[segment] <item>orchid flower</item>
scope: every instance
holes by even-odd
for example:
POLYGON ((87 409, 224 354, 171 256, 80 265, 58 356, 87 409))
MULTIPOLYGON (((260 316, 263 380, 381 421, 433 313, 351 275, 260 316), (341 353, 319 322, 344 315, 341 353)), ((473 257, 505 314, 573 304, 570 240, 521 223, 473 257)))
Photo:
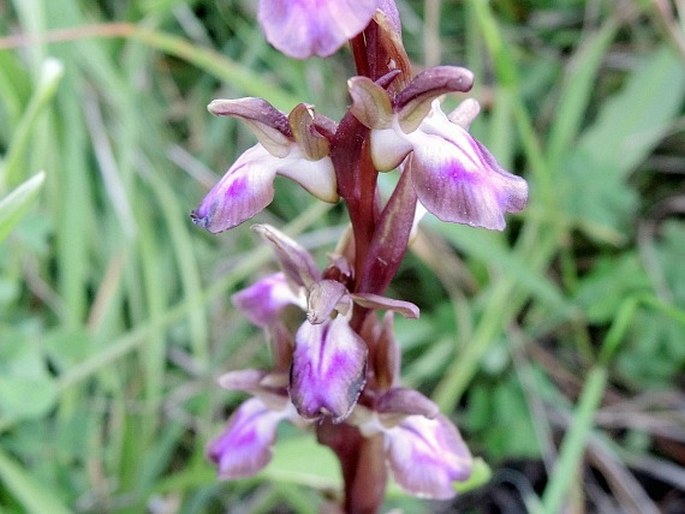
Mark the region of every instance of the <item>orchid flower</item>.
POLYGON ((322 278, 311 255, 295 241, 270 225, 257 225, 253 228, 273 247, 283 271, 266 277, 233 296, 233 302, 245 316, 259 326, 267 328, 277 322, 279 313, 286 305, 295 305, 306 310, 306 319, 297 330, 291 364, 289 390, 291 399, 299 414, 306 419, 317 419, 325 415, 337 422, 344 420, 354 407, 365 383, 367 347, 363 339, 350 328, 349 321, 354 303, 367 308, 381 308, 401 313, 410 318, 419 317, 418 309, 412 304, 371 294, 351 294, 341 282, 322 278))
POLYGON ((449 117, 444 114, 436 97, 446 92, 469 90, 472 82, 472 73, 462 68, 442 66, 431 69, 418 76, 392 101, 384 89, 366 77, 355 77, 349 81, 350 92, 353 99, 352 112, 370 130, 371 153, 374 164, 379 171, 388 171, 398 166, 408 154, 414 155, 408 170, 419 201, 427 210, 442 220, 502 231, 505 227, 504 213, 521 211, 527 200, 527 186, 526 181, 504 170, 488 150, 467 131, 468 125, 477 112, 471 101, 449 117))
POLYGON ((456 427, 444 416, 440 414, 437 405, 419 392, 399 386, 400 358, 400 349, 393 331, 392 313, 388 312, 385 316, 382 330, 374 337, 377 354, 375 365, 375 397, 365 405, 357 405, 348 422, 358 427, 363 436, 369 438, 381 433, 384 440, 385 458, 396 482, 410 494, 435 499, 447 499, 456 495, 452 482, 465 480, 470 476, 473 462, 472 457, 456 427))
POLYGON ((301 102, 287 116, 262 99, 214 100, 208 110, 215 115, 237 117, 248 124, 259 142, 242 154, 190 215, 194 223, 214 233, 232 228, 255 216, 273 200, 275 176, 286 176, 326 203, 341 200, 349 214, 350 226, 322 271, 307 249, 269 224, 252 227, 272 248, 281 270, 266 276, 231 297, 235 307, 267 335, 274 361, 272 371, 249 370, 229 372, 219 379, 223 387, 252 394, 231 416, 222 433, 208 446, 208 455, 226 480, 255 474, 269 462, 278 424, 283 421, 314 427, 319 442, 332 449, 340 461, 345 487, 340 512, 379 512, 389 472, 408 493, 437 500, 455 496, 454 482, 470 477, 474 460, 455 425, 424 394, 400 386, 401 349, 392 329, 394 313, 417 319, 420 310, 412 303, 383 296, 398 271, 423 212, 430 212, 441 220, 503 231, 506 214, 519 212, 527 202, 528 188, 524 179, 504 170, 490 152, 468 132, 480 108, 475 100, 466 100, 450 115, 443 113, 439 98, 446 93, 470 91, 474 78, 469 70, 452 66, 434 66, 415 76, 403 45, 399 12, 393 0, 259 0, 258 17, 268 41, 285 54, 297 58, 331 55, 349 41, 358 75, 347 81, 352 104, 338 124, 301 102), (387 200, 379 193, 377 174, 399 168, 400 176, 387 200))
POLYGON ((245 98, 234 100, 214 100, 207 109, 215 115, 236 117, 246 121, 260 142, 243 153, 191 214, 193 222, 214 234, 235 227, 258 213, 272 202, 274 195, 273 183, 277 175, 285 176, 297 182, 316 197, 328 202, 337 202, 336 179, 329 156, 329 141, 319 130, 325 130, 326 121, 321 117, 316 117, 312 109, 302 104, 295 107, 288 117, 263 100, 255 98, 245 98))
POLYGON ((226 389, 251 392, 254 396, 240 405, 227 422, 223 432, 208 444, 207 455, 217 465, 220 479, 231 479, 252 476, 268 464, 272 456, 272 447, 276 439, 277 424, 286 419, 298 423, 297 413, 289 401, 285 392, 285 377, 257 370, 242 370, 227 373, 219 379, 219 384, 226 389))

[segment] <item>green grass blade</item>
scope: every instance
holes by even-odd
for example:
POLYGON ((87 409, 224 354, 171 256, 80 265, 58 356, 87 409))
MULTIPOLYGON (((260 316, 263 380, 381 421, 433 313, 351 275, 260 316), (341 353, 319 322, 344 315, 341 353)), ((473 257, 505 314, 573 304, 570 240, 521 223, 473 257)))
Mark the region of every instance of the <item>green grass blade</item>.
POLYGON ((562 443, 559 459, 555 466, 543 496, 543 512, 547 514, 554 514, 563 511, 562 504, 566 493, 580 475, 578 471, 587 438, 593 425, 593 419, 604 393, 608 376, 607 368, 598 366, 591 369, 585 381, 585 385, 577 406, 572 417, 572 424, 562 443))
POLYGON ((30 137, 38 116, 54 96, 63 73, 63 66, 61 62, 52 58, 46 60, 43 65, 39 81, 29 103, 15 132, 5 158, 4 164, 0 170, 0 194, 8 187, 15 186, 22 178, 22 160, 26 155, 31 141, 30 137))
POLYGON ((6 196, 0 200, 0 243, 6 238, 12 229, 21 219, 25 215, 31 204, 36 198, 45 181, 45 173, 41 171, 20 185, 6 196))
POLYGON ((618 30, 618 23, 611 17, 593 36, 587 39, 581 44, 573 58, 569 63, 563 87, 559 91, 559 103, 555 111, 555 116, 549 130, 549 137, 547 143, 547 159, 551 168, 556 169, 563 155, 569 148, 573 141, 577 137, 586 114, 588 104, 596 86, 596 81, 600 66, 605 55, 618 30))

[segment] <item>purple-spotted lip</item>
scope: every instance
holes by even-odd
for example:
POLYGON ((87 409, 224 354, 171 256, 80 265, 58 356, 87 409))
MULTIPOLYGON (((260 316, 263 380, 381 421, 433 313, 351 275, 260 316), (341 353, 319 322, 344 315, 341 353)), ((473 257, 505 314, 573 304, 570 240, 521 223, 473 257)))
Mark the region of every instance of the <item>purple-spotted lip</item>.
POLYGON ((408 417, 396 427, 386 433, 388 463, 396 482, 404 489, 410 493, 418 496, 435 499, 448 499, 455 496, 454 481, 466 481, 471 476, 473 461, 471 454, 455 426, 444 415, 439 415, 433 419, 418 415, 408 417))
POLYGON ((291 367, 289 393, 294 406, 303 418, 313 420, 328 416, 336 423, 344 420, 353 409, 365 384, 367 351, 366 343, 353 331, 343 316, 315 325, 304 321, 296 335, 296 343, 291 367))
POLYGON ((279 410, 270 409, 260 398, 251 398, 240 405, 229 419, 223 431, 209 443, 206 453, 208 458, 217 465, 219 477, 223 479, 232 479, 252 476, 265 467, 272 458, 272 447, 276 438, 276 430, 278 423, 291 415, 290 410, 286 408, 279 410))

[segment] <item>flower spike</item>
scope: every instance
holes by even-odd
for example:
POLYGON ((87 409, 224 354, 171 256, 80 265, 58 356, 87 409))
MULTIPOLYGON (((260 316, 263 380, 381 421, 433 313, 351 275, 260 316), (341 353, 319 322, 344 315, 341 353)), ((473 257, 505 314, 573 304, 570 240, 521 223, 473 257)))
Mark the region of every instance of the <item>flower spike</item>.
POLYGON ((480 109, 476 101, 470 100, 448 116, 443 113, 436 97, 446 92, 469 91, 474 77, 470 71, 457 67, 441 66, 429 69, 418 75, 392 102, 392 113, 388 112, 390 97, 382 87, 363 77, 355 77, 348 82, 353 104, 350 110, 358 120, 371 130, 371 154, 374 164, 379 171, 388 171, 398 166, 411 152, 413 156, 404 172, 409 173, 419 202, 430 212, 441 220, 501 231, 505 228, 504 214, 519 212, 527 203, 528 189, 526 181, 504 170, 486 148, 468 133, 467 128, 480 109))

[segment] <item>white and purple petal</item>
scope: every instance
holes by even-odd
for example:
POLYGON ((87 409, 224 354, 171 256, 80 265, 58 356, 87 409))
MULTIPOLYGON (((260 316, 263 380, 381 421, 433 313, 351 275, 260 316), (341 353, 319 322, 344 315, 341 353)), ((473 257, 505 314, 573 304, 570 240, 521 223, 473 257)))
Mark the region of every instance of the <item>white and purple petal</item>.
POLYGON ((193 223, 213 233, 221 232, 237 226, 258 213, 272 202, 274 194, 273 182, 277 171, 277 166, 279 159, 270 154, 261 144, 257 144, 244 152, 229 169, 219 182, 210 190, 196 210, 191 213, 193 223))
POLYGON ((331 203, 338 201, 337 185, 335 173, 332 162, 329 155, 317 160, 310 160, 304 151, 297 143, 293 143, 289 154, 276 162, 276 173, 282 176, 287 177, 301 185, 307 191, 321 200, 331 203))
POLYGON ((528 192, 526 180, 504 170, 486 148, 459 125, 450 122, 438 107, 422 124, 418 130, 407 136, 413 141, 414 155, 411 172, 412 180, 420 202, 433 214, 443 221, 454 222, 495 230, 503 230, 505 226, 504 213, 520 211, 526 204, 528 192))
POLYGON ((291 369, 290 390, 290 397, 299 414, 306 419, 318 419, 324 416, 330 416, 334 422, 339 422, 346 418, 355 405, 365 383, 367 348, 366 344, 352 329, 343 315, 317 325, 304 321, 296 335, 296 342, 291 369))
POLYGON ((272 447, 275 441, 277 424, 291 415, 288 408, 278 411, 272 410, 261 400, 257 398, 251 398, 242 404, 229 419, 223 432, 208 445, 207 452, 208 457, 217 465, 219 478, 224 479, 232 479, 253 476, 268 464, 272 456, 272 447))
POLYGON ((233 228, 254 216, 270 204, 274 196, 273 183, 277 174, 287 177, 297 182, 310 193, 325 201, 334 202, 338 199, 335 174, 330 157, 325 157, 316 161, 308 160, 302 151, 293 141, 290 145, 288 154, 283 157, 275 157, 261 144, 257 144, 244 152, 229 169, 219 182, 213 187, 200 204, 198 208, 191 213, 193 223, 213 233, 217 233, 233 228))
POLYGON ((270 326, 276 321, 281 310, 286 306, 292 304, 304 307, 302 298, 293 290, 284 273, 278 272, 264 277, 253 284, 233 295, 231 299, 234 306, 254 324, 263 328, 270 326))
POLYGON ((260 0, 258 18, 268 41, 276 48, 288 56, 299 59, 303 59, 316 55, 323 57, 331 55, 347 41, 365 29, 375 12, 378 0, 260 0))
POLYGON ((404 489, 414 495, 436 499, 450 499, 456 494, 452 482, 468 480, 472 470, 472 457, 456 428, 443 414, 431 419, 419 415, 406 417, 398 426, 386 431, 386 443, 387 459, 395 481, 404 489))

